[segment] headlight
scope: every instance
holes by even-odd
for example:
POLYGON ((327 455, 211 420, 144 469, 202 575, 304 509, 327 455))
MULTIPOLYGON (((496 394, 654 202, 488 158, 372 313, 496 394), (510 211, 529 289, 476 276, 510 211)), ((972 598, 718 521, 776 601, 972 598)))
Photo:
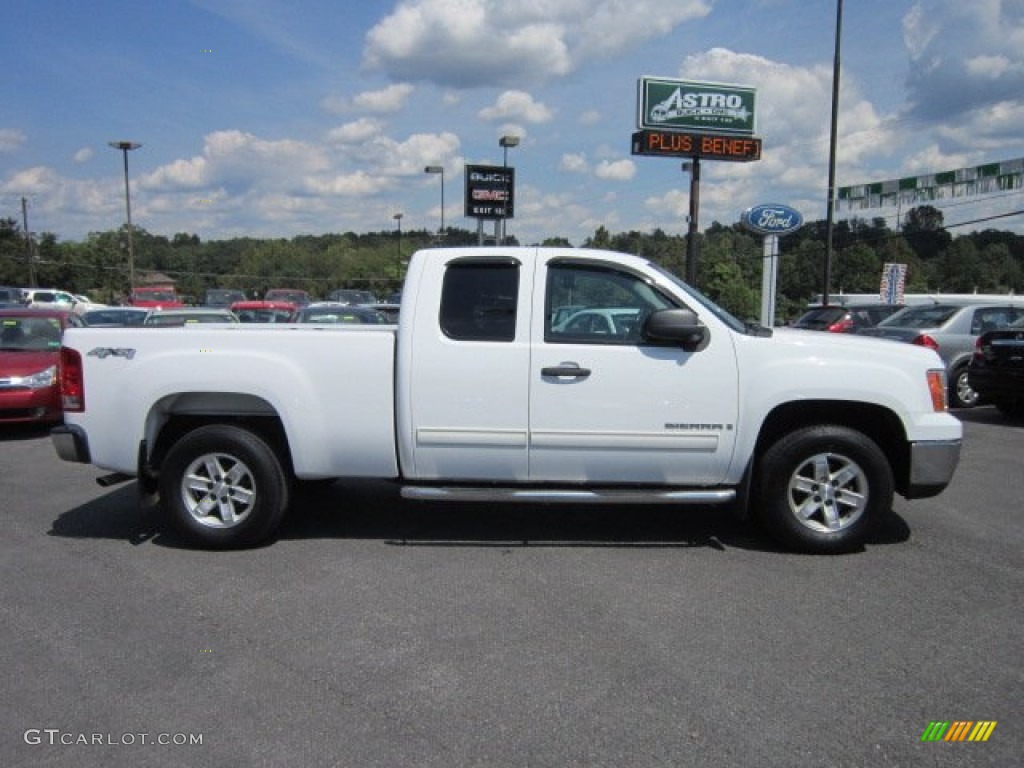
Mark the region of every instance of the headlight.
POLYGON ((39 389, 49 387, 55 384, 56 378, 57 366, 55 365, 40 372, 26 376, 20 377, 20 381, 15 380, 15 382, 32 389, 39 389))

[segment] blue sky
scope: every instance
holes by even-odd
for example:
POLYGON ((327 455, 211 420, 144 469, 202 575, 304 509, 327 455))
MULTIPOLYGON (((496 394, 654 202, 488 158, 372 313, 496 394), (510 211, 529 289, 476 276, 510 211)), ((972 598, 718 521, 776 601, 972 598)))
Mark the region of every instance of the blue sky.
MULTIPOLYGON (((517 215, 506 227, 524 243, 561 235, 577 245, 597 228, 685 233, 690 185, 677 160, 630 156, 638 78, 645 75, 756 86, 763 160, 745 164, 705 162, 702 167, 700 226, 735 222, 746 207, 767 202, 789 203, 811 220, 825 217, 835 0, 297 0, 135 0, 11 0, 0 30, 0 216, 21 220, 21 196, 28 198, 30 229, 73 240, 121 225, 124 212, 122 158, 106 142, 128 138, 144 145, 130 154, 133 223, 157 234, 195 233, 205 240, 239 236, 272 237, 391 229, 398 211, 405 229, 436 229, 440 221, 440 178, 422 173, 425 165, 445 166, 445 223, 475 230, 461 208, 465 164, 501 164, 500 135, 512 133, 522 138, 508 156, 517 173, 517 215)), ((842 186, 1024 157, 1024 0, 845 0, 837 183, 842 186)), ((939 203, 948 225, 1021 209, 1024 196, 1020 192, 939 203)), ((985 226, 1022 230, 1016 215, 985 226)), ((895 225, 896 209, 873 209, 859 215, 887 217, 895 225)))

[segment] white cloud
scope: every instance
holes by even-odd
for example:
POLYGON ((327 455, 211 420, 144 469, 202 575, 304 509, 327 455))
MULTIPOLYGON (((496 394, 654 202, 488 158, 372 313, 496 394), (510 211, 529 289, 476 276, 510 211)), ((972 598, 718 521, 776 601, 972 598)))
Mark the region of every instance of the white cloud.
POLYGON ((601 115, 596 109, 588 109, 579 114, 578 120, 580 124, 587 126, 595 125, 599 123, 601 119, 601 115))
POLYGON ((623 181, 631 180, 635 176, 636 170, 636 165, 632 160, 626 159, 622 159, 617 161, 603 161, 597 165, 594 171, 595 176, 604 180, 623 181))
POLYGON ((73 161, 78 164, 84 163, 92 159, 95 153, 94 149, 90 147, 83 147, 75 152, 73 156, 73 161))
POLYGON ((329 142, 340 144, 360 144, 383 133, 383 123, 379 120, 371 118, 361 118, 355 121, 347 123, 331 130, 327 136, 329 142))
POLYGON ((448 86, 463 87, 498 84, 521 85, 535 83, 570 73, 588 58, 604 59, 653 38, 666 36, 681 23, 706 16, 711 10, 710 0, 678 0, 668 3, 651 0, 562 0, 556 4, 531 0, 406 0, 367 33, 363 62, 370 70, 381 70, 394 79, 429 81, 448 86))
POLYGON ((589 168, 585 155, 578 153, 568 153, 563 155, 559 164, 559 170, 574 173, 584 173, 588 172, 589 168))
POLYGON ((981 0, 965 3, 955 0, 918 0, 903 18, 904 40, 910 59, 909 87, 913 113, 917 118, 944 121, 1002 101, 1021 99, 1024 94, 1024 4, 1018 1, 981 0))
POLYGON ((3 185, 2 190, 8 193, 20 195, 35 194, 43 194, 51 192, 60 185, 60 176, 52 169, 45 166, 37 166, 16 172, 3 185))
POLYGON ((396 112, 402 108, 414 90, 412 85, 405 83, 390 85, 380 90, 363 92, 354 97, 353 103, 357 108, 374 113, 391 113, 396 112))
POLYGON ((23 132, 13 129, 0 129, 0 152, 6 152, 15 150, 19 147, 26 141, 26 137, 23 132))
POLYGON ((546 105, 535 101, 531 95, 525 92, 516 90, 511 90, 501 93, 494 105, 480 110, 478 115, 482 120, 491 121, 513 119, 521 119, 531 123, 544 123, 550 121, 553 117, 553 112, 546 105))

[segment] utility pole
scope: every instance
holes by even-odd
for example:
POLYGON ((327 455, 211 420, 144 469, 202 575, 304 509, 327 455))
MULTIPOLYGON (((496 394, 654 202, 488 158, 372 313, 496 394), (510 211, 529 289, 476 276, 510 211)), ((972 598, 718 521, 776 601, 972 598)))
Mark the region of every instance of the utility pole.
POLYGON ((33 253, 33 245, 30 232, 28 227, 27 210, 27 197, 21 196, 21 203, 23 218, 23 228, 26 244, 26 259, 28 270, 28 281, 29 287, 37 287, 36 283, 33 253))

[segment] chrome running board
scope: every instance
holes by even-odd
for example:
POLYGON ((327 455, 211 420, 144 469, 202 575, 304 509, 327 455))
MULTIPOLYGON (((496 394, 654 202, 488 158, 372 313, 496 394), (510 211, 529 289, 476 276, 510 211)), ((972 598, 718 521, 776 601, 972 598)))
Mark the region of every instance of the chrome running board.
POLYGON ((689 504, 700 505, 728 503, 736 499, 736 489, 695 489, 691 490, 675 489, 589 489, 444 486, 405 485, 400 490, 403 499, 430 501, 509 502, 576 503, 603 504, 689 504))

